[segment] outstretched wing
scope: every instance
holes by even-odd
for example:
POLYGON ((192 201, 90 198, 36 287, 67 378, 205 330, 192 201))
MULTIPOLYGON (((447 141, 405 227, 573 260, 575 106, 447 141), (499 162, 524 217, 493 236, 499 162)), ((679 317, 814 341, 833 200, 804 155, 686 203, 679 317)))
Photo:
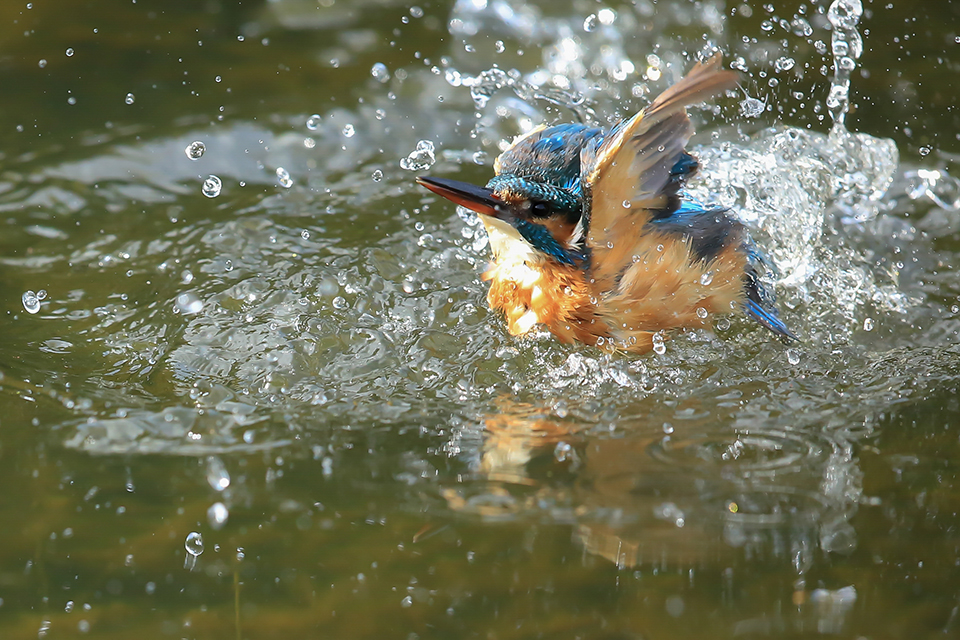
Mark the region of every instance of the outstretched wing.
POLYGON ((687 76, 658 96, 650 106, 619 125, 600 142, 598 138, 585 146, 581 156, 583 191, 589 218, 584 220, 587 229, 586 243, 590 250, 593 276, 599 282, 611 282, 631 260, 636 239, 650 220, 670 213, 678 207, 677 191, 682 184, 682 178, 696 170, 696 162, 683 150, 694 131, 684 107, 702 101, 737 84, 737 73, 722 69, 721 57, 718 53, 705 63, 697 63, 687 76))

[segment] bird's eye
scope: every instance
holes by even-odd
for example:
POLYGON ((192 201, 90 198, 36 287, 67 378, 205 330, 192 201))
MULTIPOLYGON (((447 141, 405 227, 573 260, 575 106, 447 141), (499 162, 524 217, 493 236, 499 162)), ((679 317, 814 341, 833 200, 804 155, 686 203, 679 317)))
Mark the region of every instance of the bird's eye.
POLYGON ((546 203, 538 201, 531 201, 529 212, 532 217, 548 217, 551 212, 549 207, 546 203))

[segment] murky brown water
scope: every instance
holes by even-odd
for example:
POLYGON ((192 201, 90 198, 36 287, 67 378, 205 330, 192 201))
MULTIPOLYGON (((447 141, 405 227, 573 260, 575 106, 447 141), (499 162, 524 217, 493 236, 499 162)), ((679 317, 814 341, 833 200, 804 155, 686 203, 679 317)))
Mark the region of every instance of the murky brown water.
POLYGON ((867 136, 836 143, 826 102, 833 60, 826 4, 614 3, 568 1, 540 6, 505 0, 423 3, 312 1, 96 4, 39 0, 0 7, 0 485, 0 638, 546 637, 583 638, 960 638, 960 349, 960 186, 958 9, 950 3, 866 5, 846 127, 867 136), (801 343, 788 348, 740 318, 670 340, 664 354, 614 356, 540 336, 518 341, 487 308, 481 273, 489 251, 477 221, 414 185, 418 171, 484 183, 502 141, 540 122, 582 118, 605 124, 634 111, 713 46, 744 74, 742 95, 696 111, 704 174, 694 194, 735 207, 781 268, 778 294, 801 343), (184 152, 195 140, 205 144, 199 159, 184 152))

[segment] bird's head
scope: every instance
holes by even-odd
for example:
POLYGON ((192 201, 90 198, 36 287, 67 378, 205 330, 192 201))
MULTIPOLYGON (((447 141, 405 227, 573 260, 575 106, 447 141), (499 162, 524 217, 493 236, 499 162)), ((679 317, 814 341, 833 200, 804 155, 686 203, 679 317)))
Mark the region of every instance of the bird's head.
POLYGON ((485 188, 461 181, 430 177, 419 177, 418 183, 437 194, 478 213, 490 237, 491 247, 496 256, 511 252, 533 251, 539 257, 552 259, 563 264, 577 264, 583 261, 581 220, 582 214, 582 201, 580 197, 561 187, 513 174, 500 174, 491 179, 485 188))

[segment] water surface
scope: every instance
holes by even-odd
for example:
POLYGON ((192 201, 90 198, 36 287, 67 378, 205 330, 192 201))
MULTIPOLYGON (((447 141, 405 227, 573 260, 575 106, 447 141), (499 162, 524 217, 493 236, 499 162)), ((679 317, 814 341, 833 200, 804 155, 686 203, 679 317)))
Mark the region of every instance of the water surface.
POLYGON ((561 2, 540 6, 508 0, 421 3, 326 1, 104 4, 36 1, 0 9, 0 201, 0 468, 0 636, 13 638, 534 637, 627 638, 960 637, 959 403, 960 217, 957 9, 952 3, 866 3, 860 22, 836 29, 824 3, 561 2), (741 92, 693 111, 704 169, 693 194, 735 208, 780 269, 774 283, 798 345, 783 345, 743 318, 721 318, 716 330, 681 333, 647 356, 610 355, 543 335, 513 339, 485 303, 486 239, 475 218, 414 185, 419 172, 484 183, 503 143, 540 122, 581 120, 605 126, 634 112, 714 48, 744 75, 741 92), (829 131, 841 110, 829 100, 839 35, 852 62, 846 130, 829 131))

